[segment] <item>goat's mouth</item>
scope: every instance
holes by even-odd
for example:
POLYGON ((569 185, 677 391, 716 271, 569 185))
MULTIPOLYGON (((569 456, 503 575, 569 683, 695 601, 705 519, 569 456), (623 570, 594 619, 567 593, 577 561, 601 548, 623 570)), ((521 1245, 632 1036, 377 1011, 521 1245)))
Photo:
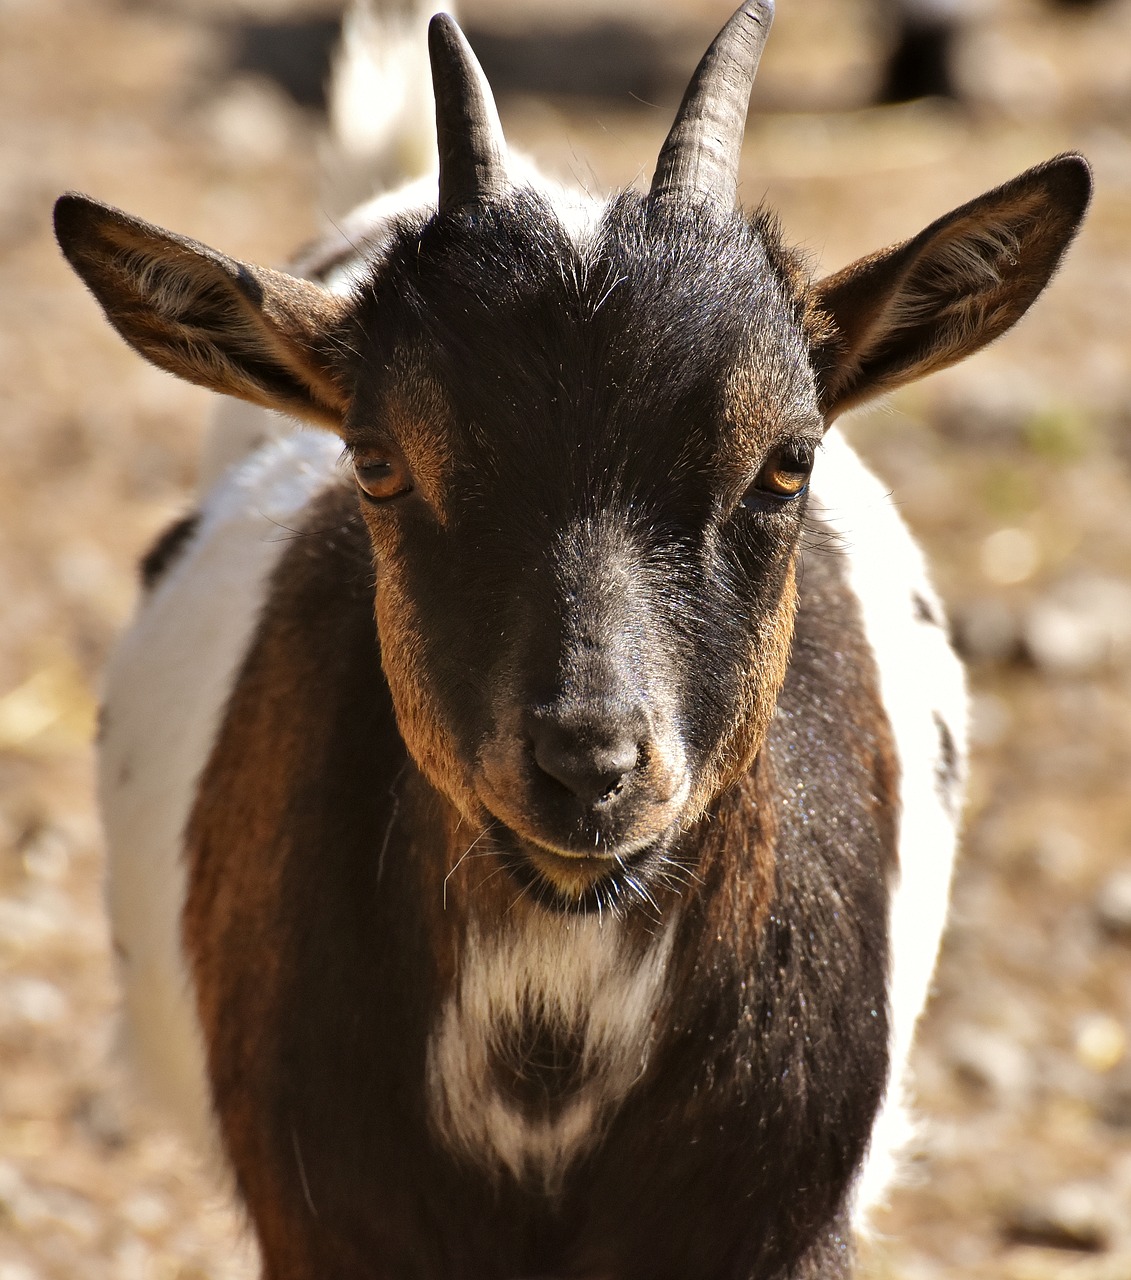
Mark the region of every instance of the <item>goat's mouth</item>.
POLYGON ((632 907, 648 905, 654 912, 658 907, 653 881, 656 871, 670 861, 678 827, 675 823, 650 843, 627 852, 562 853, 530 842, 508 828, 497 834, 496 845, 499 857, 511 877, 535 904, 555 912, 623 914, 632 907))
POLYGON ((663 788, 645 788, 632 797, 614 796, 608 809, 602 799, 580 807, 572 796, 556 807, 554 790, 543 785, 541 794, 533 801, 528 777, 489 766, 477 772, 476 789, 481 805, 494 821, 493 840, 501 862, 527 898, 552 910, 586 912, 650 902, 655 906, 653 888, 668 877, 664 869, 681 829, 690 786, 689 774, 682 770, 674 777, 663 777, 663 788))

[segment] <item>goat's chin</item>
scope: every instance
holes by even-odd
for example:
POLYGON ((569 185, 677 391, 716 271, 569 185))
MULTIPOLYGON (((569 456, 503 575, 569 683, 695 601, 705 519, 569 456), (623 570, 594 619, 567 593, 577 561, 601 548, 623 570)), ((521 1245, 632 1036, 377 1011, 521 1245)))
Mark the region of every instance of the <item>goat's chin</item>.
POLYGON ((511 829, 496 833, 495 842, 507 870, 535 905, 557 912, 622 914, 629 908, 647 903, 655 909, 655 899, 648 886, 654 872, 668 861, 679 830, 678 824, 674 824, 647 843, 637 842, 623 850, 604 850, 585 853, 556 850, 528 840, 511 829))

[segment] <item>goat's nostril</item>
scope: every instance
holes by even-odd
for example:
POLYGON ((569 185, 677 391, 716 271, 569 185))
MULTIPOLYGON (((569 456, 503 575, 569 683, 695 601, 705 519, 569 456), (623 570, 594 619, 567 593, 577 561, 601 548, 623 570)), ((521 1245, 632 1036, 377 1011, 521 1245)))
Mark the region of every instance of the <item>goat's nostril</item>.
POLYGON ((638 766, 641 752, 636 741, 628 736, 594 742, 579 734, 567 731, 553 725, 543 724, 533 736, 533 757, 540 771, 560 784, 583 801, 591 804, 610 799, 622 789, 625 778, 638 766))

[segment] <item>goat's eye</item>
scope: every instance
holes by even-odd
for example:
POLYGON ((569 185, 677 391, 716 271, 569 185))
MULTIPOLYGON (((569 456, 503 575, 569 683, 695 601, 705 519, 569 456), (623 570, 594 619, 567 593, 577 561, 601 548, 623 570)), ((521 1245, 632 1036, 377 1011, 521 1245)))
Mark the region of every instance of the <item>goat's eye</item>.
POLYGON ((784 500, 800 496, 807 489, 814 461, 813 451, 810 445, 801 442, 782 445, 774 449, 766 459, 747 496, 765 495, 784 500))
POLYGON ((413 488, 411 473, 405 460, 399 453, 390 452, 379 457, 355 459, 353 465, 355 479, 364 497, 373 502, 382 502, 408 494, 413 488))

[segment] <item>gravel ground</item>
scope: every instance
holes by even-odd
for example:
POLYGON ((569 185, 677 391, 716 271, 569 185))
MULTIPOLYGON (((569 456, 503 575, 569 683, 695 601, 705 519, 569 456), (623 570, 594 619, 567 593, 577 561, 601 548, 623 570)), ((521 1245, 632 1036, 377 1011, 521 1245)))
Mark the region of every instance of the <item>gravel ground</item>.
MULTIPOLYGON (((1070 15, 1016 0, 983 3, 959 49, 967 104, 868 108, 883 38, 870 7, 855 0, 782 0, 749 128, 742 191, 750 204, 765 196, 826 270, 917 229, 943 211, 1058 150, 1079 146, 1097 166, 1098 199, 1079 245, 1032 317, 991 351, 856 418, 850 429, 927 545, 973 673, 976 751, 966 841, 937 989, 916 1056, 922 1131, 867 1262, 876 1277, 1129 1280, 1131 1260, 1131 638, 1131 2, 1118 0, 1070 15)), ((0 0, 0 596, 5 606, 0 638, 0 1280, 217 1280, 253 1275, 252 1260, 220 1183, 132 1099, 115 1063, 114 993, 100 899, 101 846, 92 800, 90 745, 99 668, 134 599, 134 561, 153 533, 187 505, 210 398, 145 366, 114 337, 59 257, 48 232, 50 201, 64 188, 85 190, 238 255, 278 263, 319 225, 319 117, 262 76, 234 69, 255 30, 297 18, 286 0, 0 0)), ((591 0, 571 6, 571 32, 543 0, 467 2, 463 14, 491 45, 510 90, 499 95, 510 136, 549 168, 601 187, 633 181, 651 165, 685 72, 725 14, 704 0, 673 4, 647 41, 637 29, 654 5, 591 0), (588 96, 540 96, 529 63, 550 35, 567 38, 588 96)))

